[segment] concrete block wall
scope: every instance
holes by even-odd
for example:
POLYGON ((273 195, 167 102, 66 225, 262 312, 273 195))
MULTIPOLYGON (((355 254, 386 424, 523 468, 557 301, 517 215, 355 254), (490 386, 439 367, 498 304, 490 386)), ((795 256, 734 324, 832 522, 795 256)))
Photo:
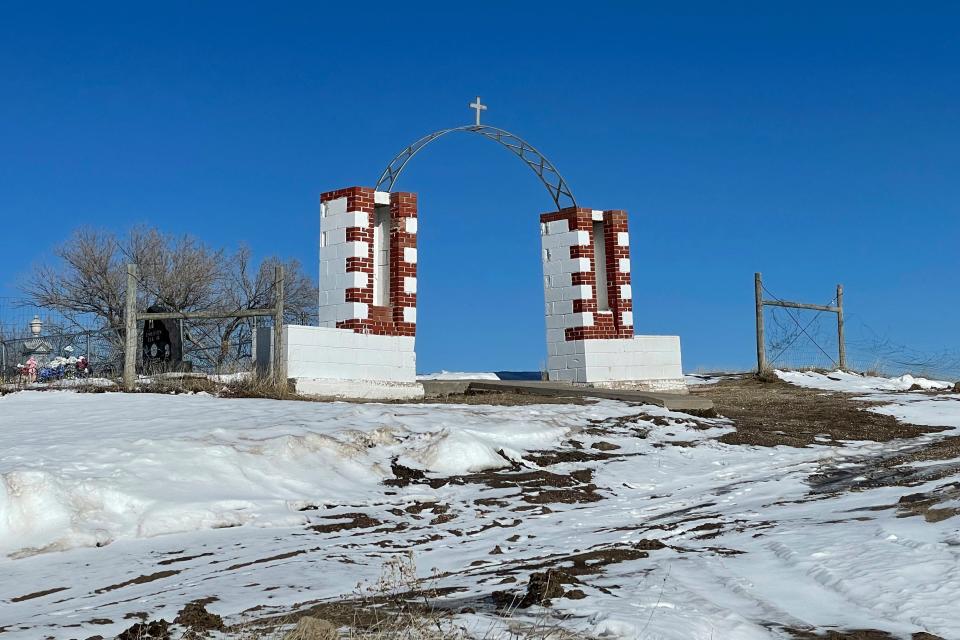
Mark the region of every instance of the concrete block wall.
POLYGON ((400 383, 416 383, 416 372, 414 338, 410 336, 396 336, 358 333, 354 331, 334 328, 285 325, 283 364, 287 378, 295 378, 371 381, 380 381, 400 383))
POLYGON ((352 187, 321 193, 320 284, 319 309, 320 326, 346 329, 358 333, 394 336, 414 336, 416 324, 417 204, 416 194, 400 192, 378 192, 366 187, 352 187), (390 226, 389 305, 374 305, 374 213, 377 206, 390 206, 390 226))

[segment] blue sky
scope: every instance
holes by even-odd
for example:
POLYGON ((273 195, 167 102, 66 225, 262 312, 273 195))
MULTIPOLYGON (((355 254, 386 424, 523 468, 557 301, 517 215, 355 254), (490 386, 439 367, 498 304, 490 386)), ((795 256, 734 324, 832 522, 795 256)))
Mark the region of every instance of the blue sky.
MULTIPOLYGON (((121 229, 142 221, 229 248, 246 241, 258 253, 297 257, 315 271, 320 191, 373 182, 396 152, 428 131, 471 122, 467 103, 478 93, 490 107, 484 121, 517 133, 539 148, 560 168, 583 207, 627 209, 631 216, 636 332, 680 334, 686 369, 750 366, 754 359, 752 277, 758 269, 779 296, 826 303, 836 282, 844 282, 852 339, 867 329, 920 350, 955 349, 958 312, 960 165, 960 16, 951 5, 863 3, 743 4, 687 3, 667 10, 637 3, 388 3, 346 8, 352 3, 169 3, 148 6, 137 3, 7 3, 0 24, 0 296, 13 296, 24 269, 79 225, 121 229)), ((396 187, 420 193, 419 369, 536 369, 545 358, 537 215, 553 205, 539 181, 515 158, 486 140, 464 134, 439 141, 412 162, 396 187)))

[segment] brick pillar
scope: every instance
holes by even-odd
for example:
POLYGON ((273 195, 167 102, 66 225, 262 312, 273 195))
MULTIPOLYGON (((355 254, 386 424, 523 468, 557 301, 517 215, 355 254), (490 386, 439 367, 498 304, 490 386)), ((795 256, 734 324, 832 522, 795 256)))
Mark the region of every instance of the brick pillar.
POLYGON ((417 294, 417 196, 413 193, 390 193, 391 218, 390 243, 391 248, 390 283, 391 320, 393 328, 393 335, 415 335, 417 294))
POLYGON ((376 192, 368 187, 351 187, 321 194, 320 297, 319 302, 320 326, 343 328, 366 334, 405 336, 415 336, 416 316, 416 259, 417 203, 416 194, 376 192), (389 235, 383 240, 390 245, 389 273, 390 293, 388 305, 374 306, 374 238, 375 212, 379 206, 389 207, 390 215, 389 235))
POLYGON ((629 264, 629 243, 626 212, 619 210, 600 211, 582 208, 568 208, 557 212, 542 214, 541 219, 545 299, 545 312, 547 320, 548 343, 592 339, 633 339, 633 321, 629 264), (605 265, 596 264, 594 246, 594 222, 602 222, 604 234, 603 243, 606 255, 605 265), (607 283, 608 310, 599 310, 597 295, 597 269, 604 269, 607 283))

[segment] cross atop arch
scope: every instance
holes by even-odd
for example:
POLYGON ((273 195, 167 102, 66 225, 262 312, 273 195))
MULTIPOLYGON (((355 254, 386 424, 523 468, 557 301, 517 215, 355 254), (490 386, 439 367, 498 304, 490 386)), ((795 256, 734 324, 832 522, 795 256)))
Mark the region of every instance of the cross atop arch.
POLYGON ((481 123, 480 124, 481 111, 488 109, 487 105, 483 105, 481 102, 480 96, 477 96, 475 102, 468 105, 468 106, 476 111, 476 118, 475 125, 479 127, 481 123))

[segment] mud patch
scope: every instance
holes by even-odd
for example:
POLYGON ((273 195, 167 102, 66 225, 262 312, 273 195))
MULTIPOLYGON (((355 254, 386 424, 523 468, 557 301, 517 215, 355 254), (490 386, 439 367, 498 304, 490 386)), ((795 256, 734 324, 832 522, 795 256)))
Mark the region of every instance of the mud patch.
POLYGON ((117 640, 170 640, 171 636, 169 628, 170 623, 162 619, 152 621, 134 624, 117 636, 117 640))
POLYGON ((741 445, 804 447, 823 442, 817 436, 827 435, 831 441, 848 440, 864 440, 884 442, 900 438, 911 438, 925 433, 942 431, 936 428, 919 427, 900 423, 893 417, 861 410, 870 406, 867 402, 853 401, 851 395, 803 388, 778 380, 762 381, 752 374, 726 378, 715 384, 692 387, 691 393, 708 398, 714 402, 716 411, 735 422, 736 431, 722 435, 718 441, 728 444, 741 445))
POLYGON ((937 507, 941 503, 949 501, 955 503, 960 500, 960 483, 950 483, 927 492, 905 495, 900 498, 897 505, 897 517, 921 516, 928 522, 933 523, 942 521, 960 514, 960 508, 954 507, 937 507))
POLYGON ((194 601, 184 606, 175 619, 174 622, 191 630, 203 632, 225 629, 221 616, 208 612, 203 601, 194 601))
POLYGON ((58 587, 36 592, 12 598, 10 602, 16 603, 30 600, 42 597, 63 591, 68 589, 68 587, 58 587))
POLYGON ((347 530, 373 528, 384 523, 364 513, 355 512, 357 513, 348 513, 329 516, 325 516, 324 519, 346 520, 346 522, 341 522, 319 525, 313 525, 307 528, 318 533, 329 533, 347 530))
POLYGON ((128 586, 143 584, 180 574, 180 570, 166 570, 152 574, 139 576, 130 580, 96 590, 94 593, 100 594, 124 588, 128 586))
MULTIPOLYGON (((883 631, 872 629, 838 630, 833 629, 812 631, 789 628, 782 629, 788 633, 796 640, 898 640, 899 636, 895 636, 883 631)), ((911 640, 946 640, 942 637, 924 632, 918 632, 911 635, 911 640)))

